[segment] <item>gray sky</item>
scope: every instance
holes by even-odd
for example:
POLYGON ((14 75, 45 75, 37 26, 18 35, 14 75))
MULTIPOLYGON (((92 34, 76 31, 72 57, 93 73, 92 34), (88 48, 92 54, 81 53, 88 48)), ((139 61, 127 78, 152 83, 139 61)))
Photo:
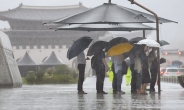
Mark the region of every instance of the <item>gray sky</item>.
MULTIPOLYGON (((170 46, 166 46, 163 48, 170 48, 174 49, 175 48, 184 49, 184 48, 182 45, 184 42, 184 17, 184 11, 183 13, 184 7, 184 0, 134 0, 136 1, 150 9, 157 13, 159 16, 165 18, 176 21, 179 23, 177 24, 173 23, 169 23, 160 25, 160 38, 167 41, 171 44, 170 46)), ((58 6, 71 5, 75 5, 79 3, 79 2, 83 3, 84 6, 91 8, 101 5, 106 2, 108 2, 108 0, 0 0, 1 8, 0 6, 0 11, 6 11, 4 10, 12 9, 19 6, 20 3, 23 3, 23 5, 40 6, 58 6)), ((127 0, 111 0, 112 2, 113 3, 127 7, 132 8, 137 10, 147 12, 135 5, 129 4, 131 3, 127 0)), ((7 23, 0 21, 0 28, 3 28, 8 27, 7 23)), ((155 32, 154 32, 148 37, 156 38, 155 36, 155 32)), ((153 24, 149 26, 151 26, 155 27, 155 24, 153 24)))

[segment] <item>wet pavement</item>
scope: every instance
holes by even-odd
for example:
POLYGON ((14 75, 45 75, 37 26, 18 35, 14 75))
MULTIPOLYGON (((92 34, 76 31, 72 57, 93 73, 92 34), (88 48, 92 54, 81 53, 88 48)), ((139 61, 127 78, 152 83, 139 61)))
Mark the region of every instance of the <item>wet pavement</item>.
POLYGON ((127 93, 124 95, 113 95, 112 93, 111 84, 107 78, 105 79, 104 90, 109 93, 106 95, 97 95, 95 88, 96 77, 88 77, 84 83, 84 91, 89 94, 83 95, 78 95, 76 90, 77 84, 63 85, 25 85, 21 88, 5 89, 0 89, 0 110, 184 110, 184 89, 179 84, 167 83, 161 83, 162 89, 161 95, 156 94, 142 95, 131 95, 130 90, 130 86, 125 86, 125 79, 122 85, 122 89, 127 93))

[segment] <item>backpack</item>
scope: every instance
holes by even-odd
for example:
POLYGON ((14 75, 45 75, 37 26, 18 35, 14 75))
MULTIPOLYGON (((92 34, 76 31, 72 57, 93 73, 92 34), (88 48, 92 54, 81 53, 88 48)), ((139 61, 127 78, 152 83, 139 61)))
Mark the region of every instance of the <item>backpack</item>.
POLYGON ((124 60, 122 63, 122 75, 126 75, 127 74, 128 66, 126 62, 124 60))

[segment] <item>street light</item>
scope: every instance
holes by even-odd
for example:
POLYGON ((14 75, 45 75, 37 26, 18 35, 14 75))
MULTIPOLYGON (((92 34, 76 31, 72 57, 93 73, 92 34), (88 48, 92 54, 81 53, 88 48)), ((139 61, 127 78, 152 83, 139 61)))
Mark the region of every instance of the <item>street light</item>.
MULTIPOLYGON (((133 0, 127 0, 129 1, 133 4, 135 4, 140 7, 146 10, 154 15, 156 20, 156 28, 157 42, 159 42, 159 24, 158 19, 159 21, 157 14, 149 9, 136 2, 133 0)), ((160 80, 160 53, 159 48, 157 48, 157 52, 158 66, 158 93, 160 94, 161 89, 160 80)))

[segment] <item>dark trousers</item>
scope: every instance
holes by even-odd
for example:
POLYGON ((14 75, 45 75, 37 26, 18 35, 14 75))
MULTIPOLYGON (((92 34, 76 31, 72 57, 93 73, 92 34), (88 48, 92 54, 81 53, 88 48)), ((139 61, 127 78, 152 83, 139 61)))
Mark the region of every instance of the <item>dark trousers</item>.
POLYGON ((103 92, 104 83, 105 75, 105 69, 96 69, 96 79, 97 77, 96 84, 96 88, 97 92, 103 92))
POLYGON ((85 64, 78 64, 79 77, 78 80, 78 91, 83 91, 83 86, 84 78, 85 68, 85 64))
POLYGON ((112 83, 113 92, 116 92, 117 90, 117 76, 115 72, 116 71, 113 71, 113 75, 114 75, 112 83))
POLYGON ((155 86, 157 78, 157 68, 153 69, 150 70, 151 74, 151 78, 150 91, 155 91, 155 86))
POLYGON ((131 93, 135 93, 137 90, 136 85, 137 79, 137 75, 134 69, 134 64, 132 64, 131 63, 130 68, 132 74, 131 85, 131 93))

